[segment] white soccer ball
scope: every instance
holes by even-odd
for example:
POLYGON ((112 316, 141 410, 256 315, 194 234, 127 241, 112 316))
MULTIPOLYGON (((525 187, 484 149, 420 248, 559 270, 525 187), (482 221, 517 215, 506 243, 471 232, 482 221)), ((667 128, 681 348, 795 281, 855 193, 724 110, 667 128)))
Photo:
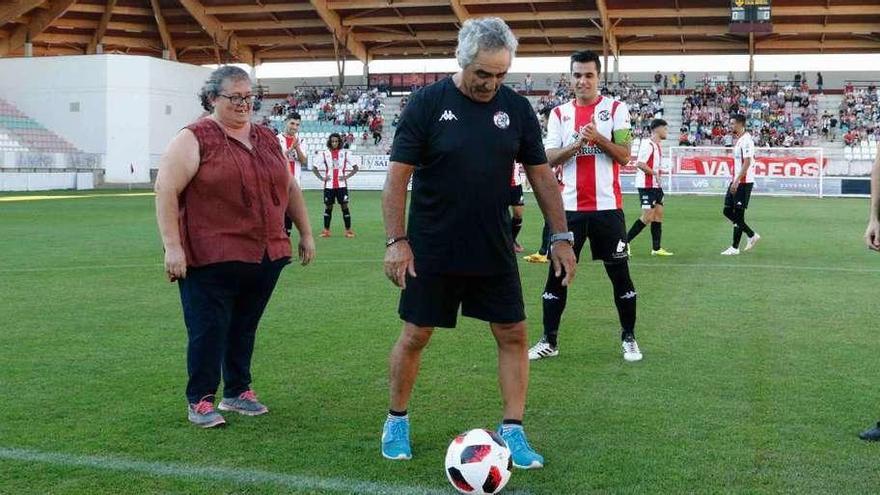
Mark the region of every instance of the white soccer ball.
POLYGON ((500 492, 510 479, 512 467, 511 454, 504 440, 495 432, 483 429, 473 429, 456 437, 449 446, 445 460, 446 475, 451 483, 459 492, 467 494, 494 494, 500 492))

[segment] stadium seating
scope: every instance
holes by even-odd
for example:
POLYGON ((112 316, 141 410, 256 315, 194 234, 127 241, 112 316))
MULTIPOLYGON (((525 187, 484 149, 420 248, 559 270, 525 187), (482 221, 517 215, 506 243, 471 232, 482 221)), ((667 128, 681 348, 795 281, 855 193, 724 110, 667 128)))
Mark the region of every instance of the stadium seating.
POLYGON ((14 106, 0 98, 0 151, 27 151, 49 153, 80 153, 78 149, 68 142, 21 112, 14 106))
POLYGON ((394 113, 399 112, 398 105, 386 105, 387 95, 376 91, 367 91, 356 88, 345 93, 340 93, 331 87, 320 91, 313 88, 308 91, 298 90, 286 100, 271 100, 263 102, 263 108, 268 108, 270 113, 266 117, 273 128, 278 132, 283 131, 284 120, 289 113, 296 109, 302 118, 300 136, 305 146, 304 151, 310 155, 325 149, 328 134, 336 132, 344 136, 350 132, 354 135, 355 140, 349 149, 360 154, 384 154, 389 143, 385 140, 376 146, 371 135, 365 143, 362 139, 363 133, 369 131, 363 120, 371 115, 381 114, 385 122, 384 133, 387 136, 394 113), (353 116, 364 115, 359 121, 350 126, 340 122, 337 117, 342 116, 347 112, 353 116), (328 107, 331 112, 324 112, 328 107), (290 104, 295 101, 296 107, 290 104))
POLYGON ((750 84, 699 84, 691 95, 686 96, 682 108, 682 133, 687 132, 689 144, 696 146, 724 145, 725 129, 731 115, 742 112, 749 120, 749 126, 758 146, 809 146, 817 144, 819 135, 818 96, 810 93, 805 84, 798 88, 783 86, 775 82, 757 82, 750 84))

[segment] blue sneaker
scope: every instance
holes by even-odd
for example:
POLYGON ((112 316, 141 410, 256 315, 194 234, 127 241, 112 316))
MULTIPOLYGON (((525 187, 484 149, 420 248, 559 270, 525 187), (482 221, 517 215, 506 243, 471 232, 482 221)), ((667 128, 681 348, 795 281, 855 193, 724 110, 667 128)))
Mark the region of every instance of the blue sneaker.
POLYGON ((384 458, 392 460, 408 460, 412 458, 409 434, 409 422, 407 417, 389 417, 384 424, 382 438, 382 454, 384 458))
POLYGON ((527 440, 523 428, 517 425, 509 428, 506 434, 502 425, 499 427, 498 432, 507 444, 511 452, 511 457, 514 467, 521 469, 529 469, 542 468, 544 465, 544 458, 532 449, 527 440))

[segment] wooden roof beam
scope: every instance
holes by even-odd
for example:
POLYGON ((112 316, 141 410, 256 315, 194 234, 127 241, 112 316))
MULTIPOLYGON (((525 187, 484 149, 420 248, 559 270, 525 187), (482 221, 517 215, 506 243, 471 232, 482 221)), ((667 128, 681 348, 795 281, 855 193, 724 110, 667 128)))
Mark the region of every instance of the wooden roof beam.
POLYGON ((605 33, 605 37, 608 43, 614 58, 619 58, 619 48, 617 42, 614 25, 612 26, 608 12, 607 6, 605 0, 596 0, 597 8, 599 12, 603 29, 605 33))
POLYGON ((347 27, 362 26, 375 26, 394 25, 417 24, 441 24, 446 23, 453 24, 457 22, 456 16, 452 15, 406 15, 404 16, 386 16, 368 17, 348 18, 342 20, 342 25, 347 27))
POLYGON ((332 49, 317 49, 309 50, 295 49, 273 50, 265 50, 256 52, 255 55, 262 60, 292 59, 311 58, 323 58, 332 59, 335 55, 335 51, 332 49))
POLYGON ((350 29, 346 27, 338 14, 329 7, 327 0, 310 0, 310 2, 317 12, 332 34, 341 43, 359 60, 365 64, 369 64, 369 55, 366 47, 362 42, 355 39, 350 29))
POLYGON ((44 31, 57 19, 66 13, 75 0, 50 0, 48 4, 48 8, 37 13, 31 18, 27 25, 21 25, 14 30, 9 38, 0 40, 0 56, 6 56, 24 46, 27 41, 32 40, 44 31))
POLYGON ((164 48, 168 52, 169 60, 177 60, 177 55, 173 40, 169 31, 162 12, 159 0, 150 0, 155 19, 164 48))
POLYGON ((466 7, 462 4, 461 0, 450 0, 450 5, 458 20, 460 24, 471 17, 471 16, 466 7))
POLYGON ((116 0, 107 0, 107 4, 93 36, 88 45, 86 51, 87 54, 95 54, 97 50, 97 45, 101 43, 106 31, 116 3, 116 0))
POLYGON ((395 7, 396 8, 445 6, 449 5, 449 0, 329 0, 326 5, 332 10, 344 10, 363 9, 363 10, 395 7))
POLYGON ((295 3, 285 2, 287 3, 269 4, 253 4, 229 5, 205 6, 204 10, 206 14, 213 15, 240 14, 268 13, 291 12, 309 12, 313 11, 311 5, 303 3, 295 3))
POLYGON ((46 0, 11 0, 13 1, 4 2, 5 5, 0 6, 0 26, 18 18, 44 3, 46 0))
POLYGON ((214 42, 217 47, 225 49, 240 61, 250 65, 254 65, 254 55, 251 48, 239 42, 237 36, 234 32, 224 29, 222 24, 214 16, 204 13, 204 7, 199 0, 178 0, 181 4, 203 28, 203 29, 214 42))
POLYGON ((317 35, 298 35, 294 36, 280 35, 254 36, 239 36, 240 42, 253 47, 264 46, 285 46, 308 45, 319 45, 328 44, 332 45, 333 42, 331 34, 321 34, 317 35))
POLYGON ((221 22, 222 28, 229 31, 255 31, 271 29, 284 29, 317 28, 324 27, 327 25, 320 19, 294 19, 288 20, 246 21, 237 21, 221 22))

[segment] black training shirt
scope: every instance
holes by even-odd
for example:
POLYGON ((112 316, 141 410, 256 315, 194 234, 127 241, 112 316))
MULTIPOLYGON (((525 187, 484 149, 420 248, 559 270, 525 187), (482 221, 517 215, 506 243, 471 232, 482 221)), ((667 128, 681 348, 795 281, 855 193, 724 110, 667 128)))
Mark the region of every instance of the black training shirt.
POLYGON ((415 166, 407 231, 415 257, 416 272, 468 275, 489 275, 509 273, 516 270, 509 211, 512 167, 515 160, 529 167, 547 163, 538 120, 528 100, 504 85, 489 103, 478 103, 466 97, 449 77, 413 93, 403 112, 395 134, 390 160, 415 166))

